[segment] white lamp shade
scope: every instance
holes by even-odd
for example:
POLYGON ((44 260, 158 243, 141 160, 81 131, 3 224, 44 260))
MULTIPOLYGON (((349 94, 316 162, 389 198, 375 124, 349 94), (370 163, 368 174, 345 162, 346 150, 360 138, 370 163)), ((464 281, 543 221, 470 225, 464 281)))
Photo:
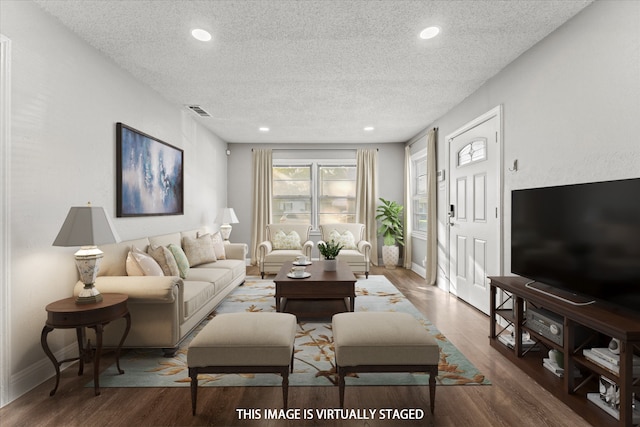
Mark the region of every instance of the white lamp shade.
POLYGON ((223 208, 225 209, 221 209, 217 217, 216 218, 216 223, 223 224, 230 224, 239 223, 239 221, 235 213, 233 208, 223 208))
POLYGON ((53 243, 53 246, 63 246, 67 247, 82 246, 93 246, 110 243, 115 243, 117 239, 105 211, 103 207, 85 206, 71 207, 59 233, 53 243))

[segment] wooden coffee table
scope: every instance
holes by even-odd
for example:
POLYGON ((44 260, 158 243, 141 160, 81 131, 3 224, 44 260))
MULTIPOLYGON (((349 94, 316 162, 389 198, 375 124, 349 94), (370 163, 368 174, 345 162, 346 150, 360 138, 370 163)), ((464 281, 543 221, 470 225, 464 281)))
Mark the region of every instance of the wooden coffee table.
POLYGON ((284 263, 274 280, 275 284, 276 311, 293 313, 298 317, 330 317, 337 312, 348 311, 354 311, 355 301, 355 286, 356 278, 348 264, 338 261, 336 271, 324 271, 323 261, 314 261, 311 265, 307 266, 305 271, 309 272, 311 276, 307 278, 289 278, 287 274, 293 266, 292 262, 284 263))

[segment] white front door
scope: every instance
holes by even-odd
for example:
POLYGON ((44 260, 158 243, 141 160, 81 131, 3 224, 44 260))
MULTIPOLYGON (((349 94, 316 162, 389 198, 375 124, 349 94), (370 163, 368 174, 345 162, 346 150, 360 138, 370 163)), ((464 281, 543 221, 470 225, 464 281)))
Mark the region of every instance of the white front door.
POLYGON ((486 276, 501 274, 501 198, 500 179, 501 157, 501 122, 500 106, 469 123, 447 137, 449 144, 449 265, 450 291, 462 299, 485 313, 489 314, 489 281, 486 276))

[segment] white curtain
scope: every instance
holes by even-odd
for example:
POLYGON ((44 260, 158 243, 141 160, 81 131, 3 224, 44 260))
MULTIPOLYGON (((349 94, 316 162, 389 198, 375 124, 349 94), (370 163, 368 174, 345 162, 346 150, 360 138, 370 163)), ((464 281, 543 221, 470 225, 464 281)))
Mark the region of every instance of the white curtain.
POLYGON ((271 222, 272 212, 272 150, 268 149, 254 149, 252 153, 253 187, 253 203, 251 239, 251 265, 257 265, 257 248, 260 243, 266 239, 266 225, 271 222))
POLYGON ((377 236, 376 209, 378 200, 377 191, 377 165, 378 153, 377 149, 357 149, 357 156, 356 202, 356 222, 365 224, 366 240, 371 243, 371 250, 370 259, 373 265, 378 265, 377 236))
POLYGON ((412 172, 411 149, 409 145, 405 146, 404 183, 404 233, 403 237, 404 241, 404 268, 408 269, 412 269, 412 241, 411 237, 412 233, 412 195, 411 186, 412 172))
POLYGON ((426 262, 426 279, 428 284, 433 285, 436 283, 437 275, 437 180, 436 159, 437 127, 429 131, 427 137, 427 239, 426 262))

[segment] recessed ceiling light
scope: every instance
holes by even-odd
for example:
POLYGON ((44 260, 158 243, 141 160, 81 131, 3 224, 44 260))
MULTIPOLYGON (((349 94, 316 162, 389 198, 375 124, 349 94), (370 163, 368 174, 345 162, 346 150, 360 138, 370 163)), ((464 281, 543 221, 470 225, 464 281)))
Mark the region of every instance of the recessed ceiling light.
POLYGON ((374 130, 374 127, 370 126, 366 126, 368 127, 364 127, 364 131, 365 131, 369 132, 374 130))
POLYGON ((266 127, 261 127, 260 126, 259 131, 264 132, 269 132, 270 128, 266 127))
POLYGON ((419 35, 421 39, 430 39, 436 37, 439 33, 441 28, 434 26, 426 28, 425 29, 421 31, 419 35))
POLYGON ((212 37, 210 33, 202 29, 193 29, 191 33, 193 37, 200 41, 210 41, 212 37))

